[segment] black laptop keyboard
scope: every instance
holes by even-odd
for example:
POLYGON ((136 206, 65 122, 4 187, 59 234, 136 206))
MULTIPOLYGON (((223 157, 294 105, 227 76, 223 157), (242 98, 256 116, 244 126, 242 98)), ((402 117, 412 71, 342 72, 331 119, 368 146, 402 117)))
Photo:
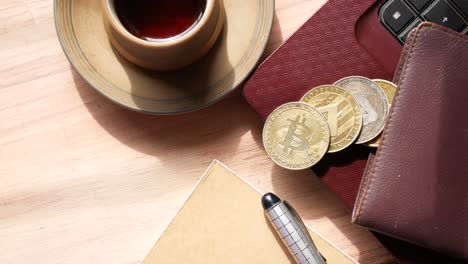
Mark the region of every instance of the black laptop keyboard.
POLYGON ((443 25, 456 31, 465 33, 468 36, 468 0, 388 0, 382 7, 380 11, 380 19, 387 29, 402 43, 404 43, 410 31, 419 25, 422 21, 428 21, 443 25))

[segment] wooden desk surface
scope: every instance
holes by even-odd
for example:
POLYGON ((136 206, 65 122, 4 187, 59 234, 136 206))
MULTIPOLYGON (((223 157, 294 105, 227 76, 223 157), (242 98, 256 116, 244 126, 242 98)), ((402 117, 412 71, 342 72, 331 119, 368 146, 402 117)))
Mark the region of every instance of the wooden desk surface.
MULTIPOLYGON (((366 231, 350 224, 350 213, 336 197, 320 184, 311 171, 290 172, 273 165, 264 152, 261 142, 262 123, 237 92, 229 98, 205 110, 190 114, 165 117, 149 116, 131 112, 114 105, 87 86, 71 68, 61 49, 55 32, 51 0, 1 0, 0 8, 0 263, 118 263, 127 264, 140 263, 164 230, 213 159, 219 159, 262 191, 274 191, 294 204, 310 226, 358 261, 364 263, 390 262, 390 258, 377 241, 366 231)), ((277 0, 276 21, 267 54, 277 47, 323 4, 325 0, 277 0)))

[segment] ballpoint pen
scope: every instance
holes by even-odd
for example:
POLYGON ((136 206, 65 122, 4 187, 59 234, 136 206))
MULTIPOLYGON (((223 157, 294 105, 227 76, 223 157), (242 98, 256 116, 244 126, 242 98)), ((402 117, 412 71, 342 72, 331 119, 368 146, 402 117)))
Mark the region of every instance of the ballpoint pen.
POLYGON ((277 232, 285 246, 286 246, 298 264, 325 264, 326 261, 317 249, 304 224, 297 213, 291 205, 285 201, 281 201, 279 197, 271 193, 267 193, 262 198, 262 203, 265 213, 277 232))

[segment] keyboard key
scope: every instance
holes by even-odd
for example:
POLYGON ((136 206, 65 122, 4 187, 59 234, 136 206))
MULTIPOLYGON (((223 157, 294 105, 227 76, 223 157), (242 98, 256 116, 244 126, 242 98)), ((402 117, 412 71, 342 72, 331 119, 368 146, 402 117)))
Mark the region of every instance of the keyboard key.
POLYGON ((461 29, 465 27, 465 23, 459 14, 444 0, 440 0, 428 8, 428 10, 424 12, 423 16, 429 21, 442 25, 446 26, 456 31, 460 31, 461 29))
POLYGON ((423 22, 422 20, 418 18, 413 22, 400 34, 398 38, 404 43, 405 43, 408 36, 411 31, 416 28, 419 24, 423 22))
POLYGON ((468 17, 468 0, 451 0, 464 14, 464 15, 468 17))
MULTIPOLYGON (((409 3, 415 8, 419 11, 420 11, 431 1, 429 0, 408 0, 409 3)), ((461 1, 465 1, 467 0, 463 0, 461 1)))
POLYGON ((390 0, 383 6, 381 13, 382 18, 385 24, 387 24, 394 33, 398 34, 411 20, 415 18, 415 14, 411 10, 402 0, 390 0))

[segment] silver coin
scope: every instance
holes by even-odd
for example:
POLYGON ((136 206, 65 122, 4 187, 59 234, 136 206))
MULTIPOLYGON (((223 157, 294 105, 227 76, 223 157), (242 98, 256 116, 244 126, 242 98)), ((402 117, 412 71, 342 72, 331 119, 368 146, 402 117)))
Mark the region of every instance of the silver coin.
POLYGON ((389 111, 388 101, 382 89, 374 82, 368 78, 357 76, 352 76, 341 79, 334 84, 341 87, 345 90, 351 93, 356 99, 360 105, 363 115, 363 128, 360 135, 355 143, 360 144, 365 143, 370 141, 377 137, 383 131, 389 111))

